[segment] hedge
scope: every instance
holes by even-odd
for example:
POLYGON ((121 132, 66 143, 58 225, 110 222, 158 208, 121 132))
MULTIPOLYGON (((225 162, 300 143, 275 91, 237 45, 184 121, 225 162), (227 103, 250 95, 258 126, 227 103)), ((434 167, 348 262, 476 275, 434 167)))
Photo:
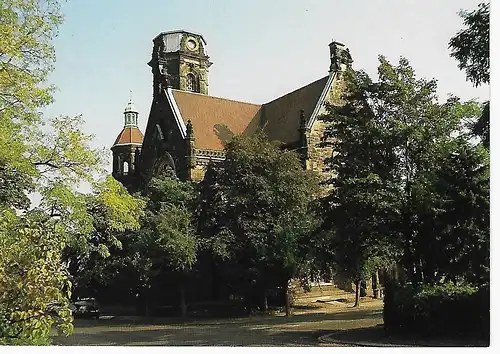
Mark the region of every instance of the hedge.
POLYGON ((385 290, 384 305, 384 328, 390 334, 419 335, 429 337, 442 337, 461 338, 466 337, 482 339, 489 339, 490 305, 489 285, 479 288, 468 285, 455 285, 451 283, 433 286, 426 286, 400 285, 396 283, 388 283, 385 290))

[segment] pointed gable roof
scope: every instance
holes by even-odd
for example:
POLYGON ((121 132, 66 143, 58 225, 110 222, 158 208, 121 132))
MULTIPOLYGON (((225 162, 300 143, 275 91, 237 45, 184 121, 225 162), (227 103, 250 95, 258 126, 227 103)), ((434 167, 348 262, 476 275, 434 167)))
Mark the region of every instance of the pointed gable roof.
POLYGON ((195 137, 195 147, 199 149, 216 150, 223 150, 225 142, 229 141, 234 134, 244 134, 251 135, 261 129, 266 133, 270 140, 276 140, 287 144, 299 140, 299 132, 300 110, 304 110, 307 120, 311 125, 333 82, 333 73, 263 105, 253 104, 168 88, 165 93, 183 137, 185 136, 185 127, 187 122, 192 121, 195 137))

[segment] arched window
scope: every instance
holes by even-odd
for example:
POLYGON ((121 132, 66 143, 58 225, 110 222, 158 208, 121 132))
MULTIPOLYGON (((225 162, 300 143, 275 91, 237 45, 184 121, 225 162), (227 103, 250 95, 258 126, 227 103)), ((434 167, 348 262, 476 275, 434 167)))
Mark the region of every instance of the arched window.
POLYGON ((128 162, 125 161, 123 165, 123 172, 124 174, 128 174, 129 170, 129 166, 128 162))
POLYGON ((190 74, 187 74, 187 91, 194 92, 198 92, 197 81, 196 77, 192 73, 188 73, 190 74))

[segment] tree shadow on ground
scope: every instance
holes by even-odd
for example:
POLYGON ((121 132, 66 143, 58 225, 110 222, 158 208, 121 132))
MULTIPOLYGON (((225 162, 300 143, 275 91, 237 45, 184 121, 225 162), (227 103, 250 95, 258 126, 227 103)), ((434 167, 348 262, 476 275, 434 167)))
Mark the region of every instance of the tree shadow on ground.
POLYGON ((336 313, 326 313, 300 314, 288 318, 283 316, 260 316, 220 320, 220 319, 201 320, 195 319, 176 319, 140 318, 134 321, 128 320, 75 320, 75 333, 69 337, 54 337, 54 345, 106 345, 175 346, 179 345, 190 346, 194 345, 201 346, 306 346, 319 345, 317 338, 322 333, 331 333, 332 329, 363 325, 368 326, 381 321, 381 310, 351 310, 346 312, 336 313))
POLYGON ((385 332, 383 324, 366 328, 357 328, 344 330, 330 331, 330 335, 328 337, 330 341, 341 343, 352 343, 356 342, 373 343, 374 346, 380 345, 389 346, 405 346, 454 347, 466 347, 470 346, 475 347, 485 347, 489 346, 488 341, 472 338, 428 338, 421 336, 403 336, 389 335, 385 332))
POLYGON ((248 317, 210 318, 204 318, 188 317, 184 318, 176 317, 169 317, 165 318, 155 317, 117 317, 110 319, 76 319, 74 322, 75 328, 86 328, 118 326, 126 326, 147 325, 151 326, 164 325, 182 325, 205 326, 209 325, 230 326, 246 323, 257 324, 261 323, 272 324, 291 323, 314 322, 329 320, 356 320, 381 318, 382 314, 382 309, 359 309, 349 308, 342 311, 344 312, 330 313, 316 313, 296 314, 290 317, 282 316, 265 315, 265 314, 248 317))
POLYGON ((262 329, 235 327, 231 330, 212 327, 202 328, 188 328, 172 330, 164 329, 136 329, 132 331, 125 330, 115 330, 92 333, 77 333, 69 337, 60 337, 54 338, 54 345, 75 346, 103 345, 108 346, 319 346, 318 337, 328 332, 328 330, 274 331, 267 328, 262 329))

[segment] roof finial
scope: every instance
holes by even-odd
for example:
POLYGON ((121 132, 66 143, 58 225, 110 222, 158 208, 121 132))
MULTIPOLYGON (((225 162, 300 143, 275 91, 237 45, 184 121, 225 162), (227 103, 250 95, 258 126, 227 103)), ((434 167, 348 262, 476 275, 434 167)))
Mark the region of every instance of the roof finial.
POLYGON ((129 90, 130 93, 129 102, 132 102, 132 90, 129 90))

